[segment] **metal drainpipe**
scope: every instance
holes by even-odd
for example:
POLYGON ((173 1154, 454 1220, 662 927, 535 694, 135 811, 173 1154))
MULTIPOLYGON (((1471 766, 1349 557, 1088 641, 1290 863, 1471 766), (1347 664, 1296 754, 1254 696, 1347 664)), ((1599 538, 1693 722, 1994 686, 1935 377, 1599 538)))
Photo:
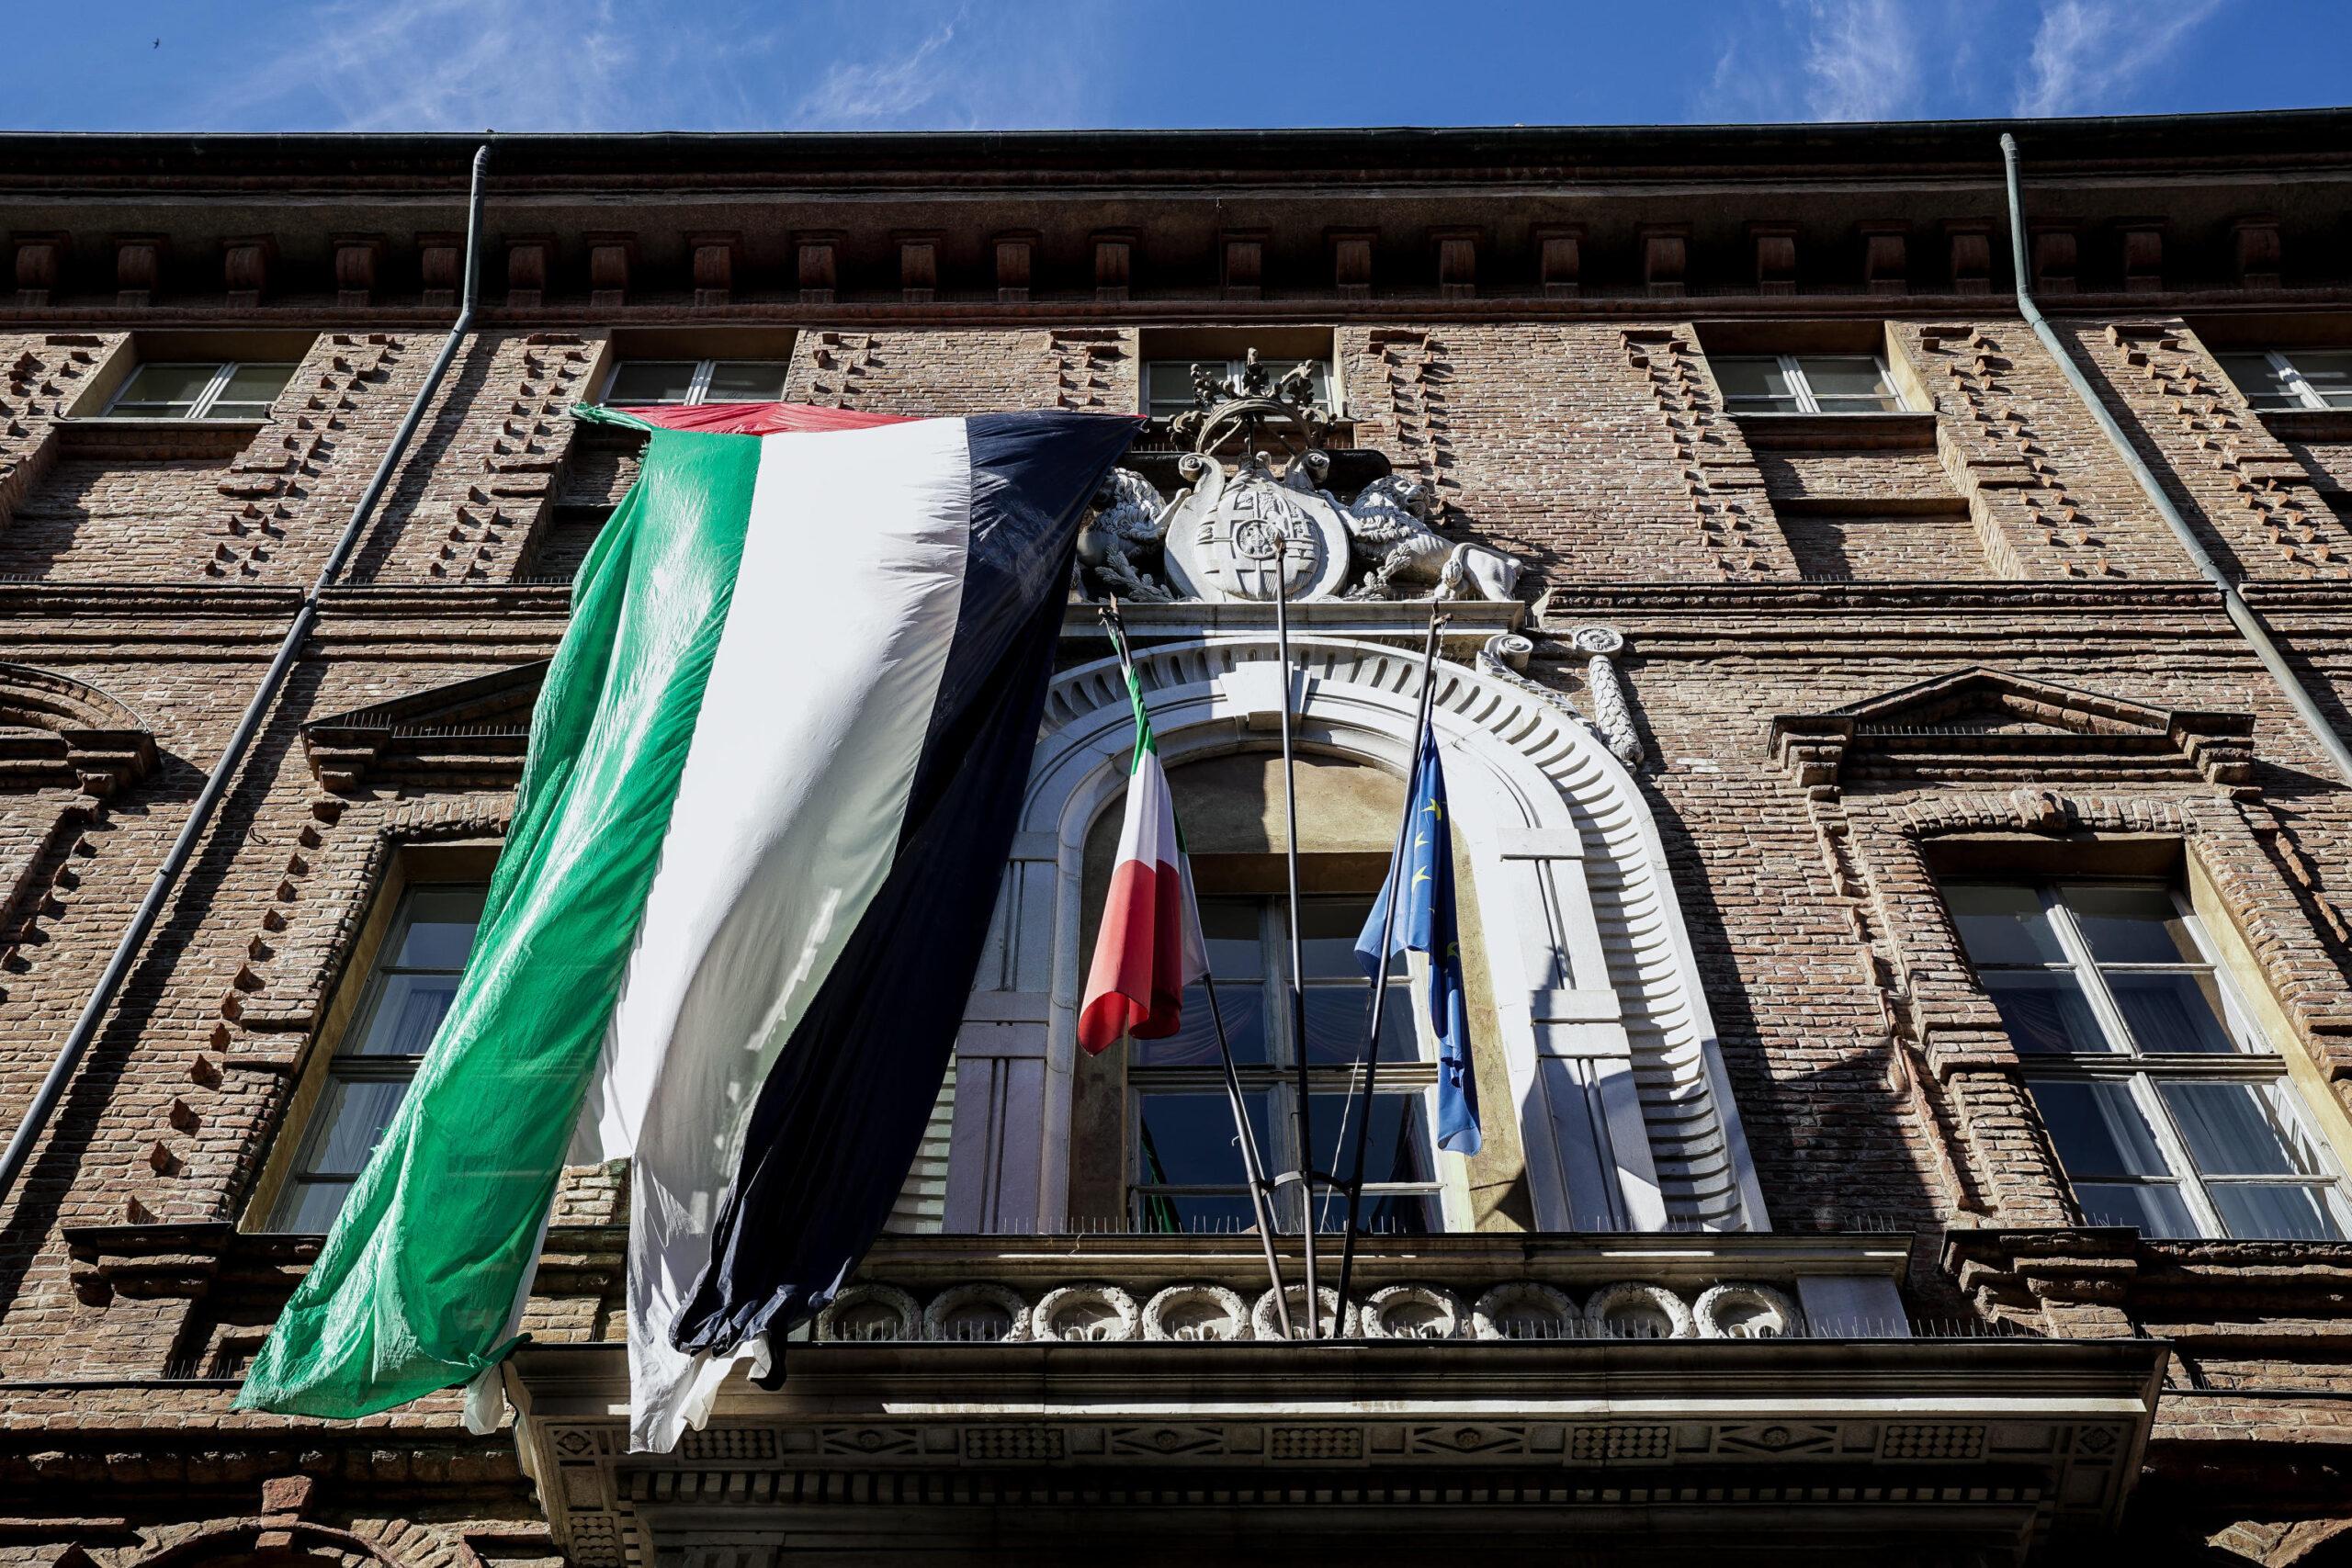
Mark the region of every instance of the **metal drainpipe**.
POLYGON ((2352 751, 2288 663, 2265 626, 2219 565, 2211 557, 2081 370, 2071 352, 2045 318, 2031 297, 2020 188, 2018 149, 2013 135, 2004 132, 1999 140, 2005 162, 2017 302, 2023 316, 2199 573, 2220 592, 2227 614, 2345 779, 2352 782, 2352 751))
POLYGON ((189 815, 21 1121, 0 1156, 0 1203, 6 1202, 169 897, 206 830, 318 617, 322 597, 344 570, 474 319, 478 293, 481 220, 491 146, 485 142, 476 152, 471 166, 464 284, 460 309, 445 343, 323 566, 286 631, 275 657, 190 809, 189 815))

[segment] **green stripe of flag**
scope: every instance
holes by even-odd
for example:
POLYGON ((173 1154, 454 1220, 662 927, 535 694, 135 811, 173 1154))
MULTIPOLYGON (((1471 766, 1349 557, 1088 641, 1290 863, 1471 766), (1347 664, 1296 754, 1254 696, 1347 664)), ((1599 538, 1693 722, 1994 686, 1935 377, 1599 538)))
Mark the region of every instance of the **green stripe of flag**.
POLYGON ((468 967, 435 1043, 311 1268, 264 1345, 235 1403, 242 1408, 353 1418, 467 1380, 498 1358, 602 1044, 655 867, 739 569, 763 442, 759 437, 653 431, 639 481, 603 531, 581 575, 572 619, 545 681, 514 814, 468 967))

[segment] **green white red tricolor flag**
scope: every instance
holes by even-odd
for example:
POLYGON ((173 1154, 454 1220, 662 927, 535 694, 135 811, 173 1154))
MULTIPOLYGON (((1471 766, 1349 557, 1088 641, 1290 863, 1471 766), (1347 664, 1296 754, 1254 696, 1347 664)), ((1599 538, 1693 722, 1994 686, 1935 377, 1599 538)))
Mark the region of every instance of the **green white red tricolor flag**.
POLYGON ((1124 1036, 1153 1040, 1173 1035, 1180 1027, 1184 987, 1208 972, 1207 958, 1187 859, 1178 829, 1171 795, 1134 671, 1127 668, 1126 680, 1136 720, 1136 740, 1119 847, 1079 1022, 1079 1043, 1096 1055, 1124 1036))

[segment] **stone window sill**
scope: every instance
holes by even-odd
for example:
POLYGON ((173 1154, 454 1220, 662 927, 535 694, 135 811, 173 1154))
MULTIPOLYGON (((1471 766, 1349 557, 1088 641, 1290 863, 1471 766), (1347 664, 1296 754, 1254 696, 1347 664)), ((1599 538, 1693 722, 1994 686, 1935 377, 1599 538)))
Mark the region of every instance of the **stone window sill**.
POLYGON ((1751 449, 1850 451, 1860 449, 1934 450, 1937 415, 1927 412, 1904 412, 1864 413, 1736 413, 1731 415, 1751 449))

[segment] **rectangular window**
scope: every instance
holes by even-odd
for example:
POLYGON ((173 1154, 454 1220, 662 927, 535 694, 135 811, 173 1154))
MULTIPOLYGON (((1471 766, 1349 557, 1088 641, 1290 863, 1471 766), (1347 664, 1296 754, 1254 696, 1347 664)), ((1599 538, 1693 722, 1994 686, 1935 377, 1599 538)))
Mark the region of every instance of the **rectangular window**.
POLYGON ((190 361, 141 364, 106 411, 109 416, 205 420, 255 420, 266 418, 275 400, 298 367, 291 362, 190 361))
POLYGON ((774 401, 782 400, 788 366, 784 360, 678 359, 674 360, 634 359, 618 363, 607 383, 603 401, 611 406, 628 407, 774 401))
POLYGON ((1261 378, 1269 395, 1274 385, 1303 362, 1310 367, 1311 400, 1329 406, 1331 400, 1330 368, 1328 359, 1261 359, 1254 368, 1245 358, 1200 358, 1148 360, 1142 368, 1146 415, 1155 419, 1167 419, 1196 406, 1196 377, 1230 388, 1255 386, 1261 378))
MULTIPOLYGON (((1204 987, 1195 986, 1185 994, 1182 1031, 1164 1040, 1129 1042, 1128 1081, 1133 1105, 1133 1218, 1147 1232, 1247 1231, 1254 1221, 1204 987)), ((1289 1009, 1289 927, 1284 898, 1224 897, 1201 899, 1202 919, 1220 1007, 1257 1142, 1272 1175, 1297 1167, 1295 1024, 1289 1009)), ((1367 896, 1311 896, 1301 903, 1304 1018, 1317 1168, 1343 1175, 1352 1168, 1356 1127, 1345 1119, 1365 1026, 1368 987, 1352 950, 1372 905, 1367 896)), ((1398 964, 1383 1010, 1378 1094, 1372 1106, 1362 1223, 1369 1230, 1424 1234, 1443 1229, 1430 1117, 1435 1066, 1422 1056, 1408 978, 1398 964)), ((1278 1224, 1295 1229, 1302 1202, 1295 1187, 1284 1187, 1277 1211, 1278 1224)), ((1336 1229, 1344 1222, 1343 1200, 1318 1200, 1317 1229, 1336 1229)), ((1353 1114, 1366 1114, 1359 1094, 1353 1114)))
POLYGON ((2220 354, 2217 357, 2225 373, 2257 411, 2352 408, 2352 349, 2296 349, 2292 351, 2255 351, 2220 354))
POLYGON ((2283 1063, 2261 1035, 2213 957, 2201 925, 2180 891, 2158 882, 1950 882, 1946 902, 1978 979, 1998 1010, 2017 1051, 2031 1063, 2027 1084, 2087 1221, 2136 1227, 2151 1236, 2341 1238, 2352 1224, 2339 1175, 2298 1111, 2283 1063))
POLYGON ((1866 413, 1904 412, 1905 405, 1892 384, 1884 359, 1870 355, 1742 355, 1708 356, 1729 412, 1736 413, 1866 413))
POLYGON ((266 1229, 278 1232, 323 1233, 331 1226, 351 1186, 387 1129, 452 1002, 481 913, 487 885, 476 883, 431 883, 413 886, 404 893, 368 974, 348 1026, 325 1066, 326 1082, 302 1132, 300 1151, 272 1209, 266 1229))

